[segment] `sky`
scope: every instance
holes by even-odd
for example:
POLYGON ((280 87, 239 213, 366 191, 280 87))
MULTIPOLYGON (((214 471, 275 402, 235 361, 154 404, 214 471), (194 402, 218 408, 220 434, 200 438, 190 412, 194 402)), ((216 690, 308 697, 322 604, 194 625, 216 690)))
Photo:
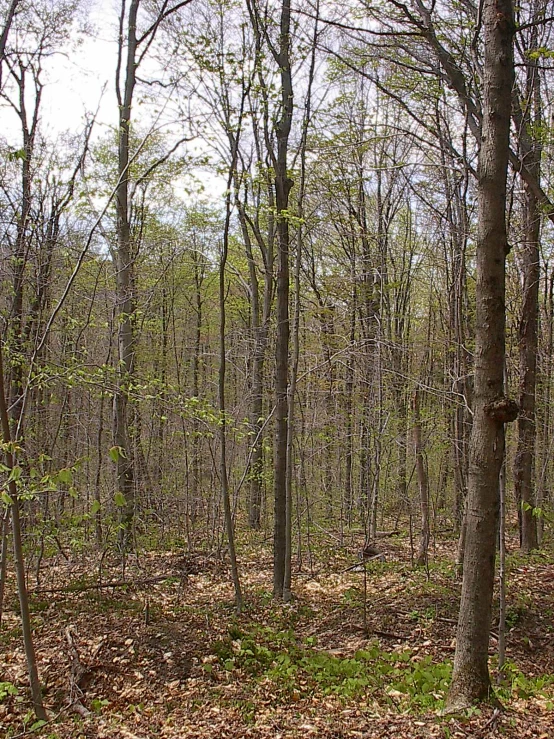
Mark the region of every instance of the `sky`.
POLYGON ((88 22, 91 27, 90 32, 74 35, 72 41, 78 41, 77 48, 58 54, 51 60, 47 73, 48 86, 45 91, 43 120, 57 131, 71 130, 76 131, 83 127, 85 116, 98 111, 98 122, 101 127, 108 125, 115 126, 117 119, 117 104, 115 94, 115 74, 117 55, 117 13, 114 0, 92 0, 89 7, 88 22))
MULTIPOLYGON (((86 14, 87 32, 75 33, 71 41, 72 48, 49 58, 45 76, 46 84, 41 105, 43 129, 53 136, 67 132, 78 133, 84 130, 86 119, 96 113, 96 121, 92 141, 104 137, 108 131, 116 128, 118 111, 115 90, 115 80, 117 57, 118 18, 120 7, 118 0, 90 0, 86 14)), ((193 172, 195 178, 201 180, 204 187, 202 198, 212 201, 220 201, 227 186, 224 179, 204 170, 193 172)), ((143 124, 153 119, 147 108, 138 106, 142 87, 138 85, 135 91, 134 112, 135 120, 140 119, 143 124)), ((206 152, 202 140, 198 139, 188 145, 188 150, 197 154, 206 152)), ((7 132, 13 128, 13 135, 20 139, 20 130, 16 117, 11 115, 12 121, 3 129, 7 132)), ((149 72, 156 76, 156 67, 152 61, 148 70, 148 58, 141 67, 142 75, 147 77, 149 72)), ((184 193, 185 182, 176 182, 175 187, 181 197, 188 198, 184 193)), ((183 129, 179 124, 179 134, 183 136, 183 129)))

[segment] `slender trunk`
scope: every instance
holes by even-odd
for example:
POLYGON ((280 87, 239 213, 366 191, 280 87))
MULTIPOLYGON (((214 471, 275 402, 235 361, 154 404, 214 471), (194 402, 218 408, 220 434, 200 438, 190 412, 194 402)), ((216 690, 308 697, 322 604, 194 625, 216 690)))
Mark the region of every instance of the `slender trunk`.
POLYGON ((7 566, 9 539, 9 531, 10 509, 6 507, 1 524, 1 531, 0 576, 0 629, 2 624, 3 611, 5 588, 7 573, 7 566))
POLYGON ((356 314, 357 310, 356 297, 356 289, 354 280, 355 272, 354 257, 351 272, 352 284, 352 290, 350 312, 350 330, 349 341, 351 349, 347 360, 345 384, 345 413, 346 417, 345 432, 346 437, 345 468, 345 479, 344 490, 347 527, 351 528, 354 502, 353 468, 354 450, 354 426, 353 422, 354 406, 353 400, 354 392, 354 359, 353 355, 356 330, 356 314))
POLYGON ((506 460, 504 459, 501 468, 499 486, 500 503, 499 524, 499 605, 498 644, 498 682, 502 676, 505 664, 506 650, 506 546, 505 535, 506 513, 506 460))
POLYGON ((263 431, 264 369, 268 338, 268 331, 273 293, 273 254, 271 233, 264 245, 260 232, 256 231, 257 242, 263 257, 264 269, 263 307, 260 306, 260 289, 256 266, 244 204, 240 202, 238 191, 238 182, 235 182, 235 199, 239 213, 239 218, 244 241, 249 270, 250 306, 250 323, 253 339, 251 385, 250 423, 253 442, 250 459, 250 487, 248 508, 249 527, 255 530, 261 529, 261 517, 263 470, 263 431))
POLYGON ((103 463, 104 423, 104 393, 102 393, 100 398, 99 415, 99 422, 97 434, 97 466, 94 490, 95 509, 94 516, 96 541, 99 548, 102 544, 103 537, 102 524, 101 495, 101 487, 103 463))
POLYGON ((519 330, 520 352, 520 395, 519 399, 521 412, 518 421, 518 442, 514 468, 514 479, 516 500, 518 505, 518 516, 521 524, 520 533, 520 541, 522 549, 526 554, 537 548, 537 519, 535 514, 534 467, 536 433, 535 418, 536 378, 538 338, 539 232, 540 217, 535 198, 530 192, 526 190, 526 228, 527 236, 522 257, 525 272, 524 279, 524 300, 519 330))
POLYGON ((12 474, 16 467, 16 461, 11 440, 10 424, 7 407, 4 383, 3 350, 0 343, 0 416, 6 464, 9 472, 8 491, 11 500, 10 504, 15 566, 25 653, 35 714, 38 720, 48 720, 42 701, 42 695, 33 641, 24 563, 22 542, 18 492, 15 478, 12 474))
POLYGON ((22 439, 23 435, 23 420, 22 416, 24 395, 23 390, 23 380, 24 366, 23 357, 25 349, 23 318, 24 287, 32 202, 32 167, 37 123, 41 97, 41 88, 37 87, 34 113, 32 123, 29 124, 26 105, 26 70, 20 62, 19 67, 19 77, 16 76, 19 94, 19 112, 22 132, 24 156, 21 167, 21 209, 17 219, 17 228, 13 261, 13 295, 10 313, 9 328, 7 336, 10 352, 13 357, 10 368, 10 384, 8 404, 12 436, 22 439))
MULTIPOLYGON (((549 484, 549 476, 551 453, 551 422, 550 405, 552 389, 552 375, 554 348, 554 272, 549 275, 545 269, 544 309, 547 341, 542 354, 542 366, 540 375, 542 379, 543 397, 541 406, 542 412, 541 426, 542 430, 542 439, 540 461, 540 473, 537 484, 536 505, 541 510, 548 499, 547 488, 549 484)), ((544 525, 544 517, 539 515, 537 525, 538 544, 541 544, 544 525)))
MULTIPOLYGON (((117 83, 119 110, 118 171, 118 184, 116 190, 116 206, 117 220, 116 285, 118 328, 118 367, 117 390, 115 397, 115 418, 114 441, 118 450, 116 466, 117 482, 117 492, 123 496, 120 517, 119 544, 122 549, 128 548, 135 511, 135 469, 132 446, 129 436, 129 389, 134 369, 134 316, 135 310, 134 289, 134 258, 132 253, 131 232, 129 217, 129 174, 131 109, 136 79, 136 63, 135 59, 137 46, 136 28, 139 0, 131 0, 127 24, 127 41, 124 89, 121 96, 118 78, 117 83)), ((123 30, 124 10, 123 4, 120 29, 123 30)), ((122 54, 123 38, 120 38, 120 58, 122 54)))
POLYGON ((243 602, 235 548, 234 529, 229 490, 227 468, 227 431, 225 390, 226 368, 226 346, 225 335, 226 319, 225 302, 226 298, 225 291, 225 274, 228 251, 228 242, 230 218, 230 204, 228 195, 227 200, 227 210, 222 253, 219 269, 219 297, 220 319, 219 332, 220 358, 218 378, 218 389, 220 420, 219 425, 220 455, 220 476, 225 525, 229 550, 232 578, 234 587, 236 608, 239 613, 242 609, 243 602))
POLYGON ((258 335, 255 340, 255 345, 252 367, 252 390, 251 413, 250 422, 254 441, 255 440, 251 458, 250 487, 248 514, 250 528, 258 531, 261 527, 263 461, 263 440, 262 435, 263 413, 263 387, 265 348, 266 341, 258 335))
POLYGON ((283 602, 289 602, 291 598, 291 565, 292 543, 292 494, 294 451, 294 409, 300 351, 300 338, 299 334, 301 310, 300 301, 300 271, 302 255, 302 230, 300 227, 297 242, 296 262, 294 274, 294 310, 292 340, 292 356, 288 403, 287 446, 286 499, 286 549, 283 594, 283 602))
MULTIPOLYGON (((537 521, 535 513, 534 465, 536 435, 536 425, 535 421, 540 267, 540 208, 537 198, 528 185, 524 182, 524 240, 521 258, 523 274, 523 302, 519 327, 520 391, 519 399, 520 413, 518 420, 518 442, 514 468, 514 484, 520 524, 520 542, 523 552, 529 553, 538 546, 537 521)), ((521 156, 533 177, 540 183, 540 162, 542 148, 538 137, 533 137, 532 129, 542 125, 540 79, 537 62, 529 58, 525 60, 527 65, 527 83, 526 98, 519 135, 521 156)), ((530 47, 535 48, 537 30, 533 29, 530 47)))
POLYGON ((290 245, 289 222, 289 196, 293 183, 288 174, 288 145, 293 113, 293 96, 290 54, 290 33, 291 11, 290 0, 283 0, 281 7, 279 48, 273 53, 280 70, 281 90, 281 116, 275 125, 277 149, 274 159, 278 265, 276 297, 277 334, 275 356, 276 360, 275 381, 276 405, 275 420, 276 424, 274 462, 274 558, 273 591, 275 597, 282 598, 284 593, 284 583, 287 566, 286 558, 290 553, 290 542, 287 546, 287 466, 289 359, 289 251, 290 245))
POLYGON ((508 250, 506 227, 506 194, 512 87, 514 73, 512 48, 514 24, 511 0, 484 0, 482 10, 485 54, 483 74, 483 120, 478 172, 478 204, 474 421, 471 435, 464 568, 453 675, 447 702, 448 710, 457 710, 491 697, 491 685, 488 664, 488 650, 492 607, 499 500, 499 475, 504 453, 504 424, 517 416, 517 404, 504 398, 505 330, 505 261, 508 250))
POLYGON ((428 550, 430 538, 429 499, 429 484, 423 447, 421 423, 419 404, 419 392, 416 390, 413 397, 413 436, 416 467, 420 498, 421 528, 418 552, 416 558, 416 565, 423 566, 427 565, 428 550))
MULTIPOLYGON (((195 290, 195 316, 194 349, 192 361, 192 396, 199 399, 200 391, 200 367, 201 339, 203 316, 203 307, 201 290, 203 281, 203 266, 199 262, 200 255, 195 247, 192 252, 195 290)), ((190 483, 188 487, 189 493, 189 503, 186 518, 190 518, 192 525, 196 522, 197 512, 200 506, 200 498, 202 494, 201 481, 201 469, 200 450, 201 436, 199 432, 199 421, 195 413, 192 422, 192 454, 190 483)))
MULTIPOLYGON (((294 276, 294 310, 292 340, 293 344, 290 383, 288 391, 287 463, 286 486, 286 547, 283 598, 284 602, 289 602, 291 598, 292 512, 292 494, 294 451, 294 423, 295 401, 300 352, 301 283, 301 268, 303 256, 303 244, 304 231, 302 223, 304 215, 303 203, 305 194, 306 174, 306 150, 307 136, 311 115, 311 94, 315 68, 315 59, 318 32, 316 23, 314 30, 314 43, 313 43, 301 144, 300 167, 300 179, 298 191, 298 216, 299 224, 297 236, 297 249, 294 276)), ((300 520, 298 525, 299 539, 299 553, 301 556, 300 520)), ((300 509, 296 512, 300 519, 300 509)), ((316 11, 319 15, 319 2, 316 11)))
POLYGON ((4 26, 0 35, 0 90, 2 86, 2 80, 3 64, 5 57, 5 50, 10 30, 17 11, 17 6, 20 4, 21 0, 11 0, 6 16, 4 26))

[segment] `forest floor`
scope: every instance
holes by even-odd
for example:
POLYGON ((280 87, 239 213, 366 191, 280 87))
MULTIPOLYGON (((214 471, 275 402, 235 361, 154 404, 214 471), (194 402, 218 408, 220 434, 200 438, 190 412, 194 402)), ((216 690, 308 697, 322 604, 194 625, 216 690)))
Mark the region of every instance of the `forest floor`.
MULTIPOLYGON (((408 549, 401 539, 389 538, 381 544, 387 560, 368 563, 364 597, 364 573, 345 569, 356 561, 355 547, 320 546, 312 569, 306 559, 294 578, 294 599, 290 605, 277 605, 271 598, 271 552, 257 547, 241 548, 241 569, 246 605, 242 615, 235 612, 228 565, 202 553, 155 552, 129 556, 124 564, 104 557, 99 581, 100 559, 65 560, 60 554, 42 562, 39 586, 30 574, 31 603, 35 640, 49 723, 39 729, 32 716, 14 585, 10 580, 0 646, 0 737, 38 736, 53 739, 247 738, 258 739, 381 737, 411 739, 467 737, 554 738, 554 559, 541 553, 525 559, 516 553, 509 556, 507 666, 504 682, 497 691, 505 710, 477 709, 462 717, 440 715, 451 672, 459 592, 453 565, 454 541, 439 544, 432 550, 428 571, 412 568, 408 549)), ((491 668, 494 672, 497 625, 491 632, 491 668)))

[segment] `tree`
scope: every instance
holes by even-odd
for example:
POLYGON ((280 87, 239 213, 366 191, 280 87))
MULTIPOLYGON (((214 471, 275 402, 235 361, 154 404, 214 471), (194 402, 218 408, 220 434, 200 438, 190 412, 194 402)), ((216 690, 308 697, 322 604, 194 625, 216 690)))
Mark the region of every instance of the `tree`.
POLYGON ((470 444, 464 568, 453 675, 448 697, 448 710, 457 710, 489 698, 492 691, 488 667, 488 649, 491 617, 499 502, 499 478, 504 452, 504 425, 517 417, 517 405, 504 396, 505 330, 505 262, 508 251, 506 224, 506 185, 508 162, 512 87, 514 75, 512 46, 514 29, 512 0, 484 0, 482 11, 484 58, 482 86, 483 114, 478 169, 478 203, 474 419, 470 444))
POLYGON ((291 130, 293 113, 293 92, 290 48, 291 44, 291 0, 283 0, 279 7, 277 24, 278 34, 276 41, 271 39, 269 25, 256 0, 249 0, 248 9, 258 49, 266 42, 273 60, 279 71, 280 109, 273 125, 276 145, 269 148, 270 162, 274 172, 277 266, 276 289, 276 312, 277 329, 275 351, 275 399, 274 487, 274 551, 273 590, 276 598, 287 597, 284 591, 287 553, 291 548, 287 544, 287 503, 287 463, 289 360, 289 329, 290 229, 289 197, 293 182, 289 175, 288 164, 289 138, 291 130))
MULTIPOLYGON (((130 206, 130 174, 131 154, 130 143, 132 106, 139 68, 155 38, 160 25, 169 17, 188 4, 192 0, 182 0, 172 5, 166 1, 152 19, 147 19, 146 29, 140 33, 138 26, 138 17, 141 0, 131 0, 127 14, 125 0, 123 0, 119 20, 119 39, 116 78, 116 90, 119 114, 118 127, 118 178, 116 190, 116 226, 117 248, 115 252, 117 285, 116 290, 118 325, 118 385, 115 397, 114 432, 115 455, 117 468, 117 493, 121 495, 122 509, 119 543, 124 550, 128 545, 135 505, 134 494, 136 466, 133 456, 133 440, 137 435, 136 420, 129 406, 129 395, 135 370, 136 353, 134 331, 136 307, 134 263, 137 255, 132 236, 130 206)), ((149 175, 167 156, 163 158, 148 169, 149 175)))
POLYGON ((0 95, 19 120, 21 138, 19 147, 8 147, 8 163, 16 172, 14 179, 4 178, 1 184, 1 201, 4 229, 2 246, 9 265, 7 300, 3 307, 5 324, 0 342, 0 424, 5 465, 8 476, 5 502, 9 507, 2 518, 2 549, 0 565, 0 614, 2 610, 7 561, 9 510, 24 645, 34 710, 39 721, 47 718, 43 704, 33 641, 26 578, 22 533, 20 489, 32 463, 23 431, 24 417, 33 388, 33 379, 56 312, 46 322, 45 315, 49 302, 55 250, 59 246, 62 217, 73 199, 75 184, 87 153, 90 127, 87 127, 83 149, 75 156, 70 152, 69 176, 55 156, 48 162, 48 147, 41 138, 40 118, 44 84, 43 77, 45 61, 66 42, 76 5, 62 2, 53 8, 42 5, 23 8, 22 18, 17 17, 19 3, 14 0, 10 3, 0 39, 0 95), (9 388, 6 392, 4 352, 9 354, 9 388), (8 72, 7 80, 2 86, 2 72, 5 65, 8 72), (16 31, 12 44, 10 32, 15 25, 16 31))
MULTIPOLYGON (((540 267, 540 246, 541 210, 537 196, 527 182, 523 182, 521 267, 523 287, 523 297, 518 331, 520 384, 518 430, 518 443, 514 466, 515 491, 520 525, 520 541, 522 550, 527 553, 538 547, 538 533, 534 476, 534 463, 536 436, 536 424, 535 420, 536 402, 540 267)), ((541 78, 537 48, 545 48, 547 40, 545 28, 539 39, 544 8, 543 2, 534 2, 530 16, 532 23, 526 34, 520 34, 518 46, 521 54, 525 77, 520 84, 514 85, 512 114, 517 125, 520 160, 539 184, 541 180, 541 159, 542 155, 541 128, 543 124, 541 78)))
POLYGON ((420 538, 416 562, 420 566, 426 566, 428 559, 428 552, 430 537, 429 492, 429 484, 422 433, 420 411, 419 392, 417 388, 412 398, 413 420, 413 440, 420 500, 421 520, 421 527, 420 538))

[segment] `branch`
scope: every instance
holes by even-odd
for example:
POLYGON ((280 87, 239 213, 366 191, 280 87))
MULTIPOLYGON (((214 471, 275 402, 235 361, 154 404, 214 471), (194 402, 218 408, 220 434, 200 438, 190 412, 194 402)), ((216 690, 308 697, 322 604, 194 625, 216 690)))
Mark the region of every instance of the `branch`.
POLYGON ((161 23, 168 17, 183 7, 189 4, 193 0, 183 0, 171 8, 167 8, 168 0, 165 0, 161 12, 151 26, 145 31, 141 37, 137 39, 137 47, 151 35, 150 43, 153 39, 161 23))
POLYGON ((40 588, 29 592, 36 594, 77 593, 108 588, 115 588, 128 586, 133 587, 149 585, 159 583, 171 578, 178 578, 182 579, 184 573, 178 572, 132 581, 126 580, 110 581, 112 582, 90 584, 86 585, 70 586, 55 588, 40 588))
POLYGON ((184 137, 177 141, 171 149, 162 157, 157 160, 139 177, 135 183, 131 193, 130 200, 132 201, 135 194, 140 184, 146 180, 157 168, 166 162, 182 143, 193 141, 193 137, 190 138, 184 137))

